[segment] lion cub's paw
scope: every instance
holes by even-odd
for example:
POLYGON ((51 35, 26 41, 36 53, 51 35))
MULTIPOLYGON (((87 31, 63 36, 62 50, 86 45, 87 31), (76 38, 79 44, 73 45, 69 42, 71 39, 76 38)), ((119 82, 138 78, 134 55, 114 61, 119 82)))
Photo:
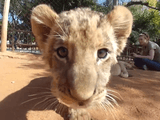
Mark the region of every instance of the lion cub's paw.
POLYGON ((92 120, 90 115, 86 110, 82 109, 69 109, 69 115, 67 117, 69 118, 66 120, 92 120))

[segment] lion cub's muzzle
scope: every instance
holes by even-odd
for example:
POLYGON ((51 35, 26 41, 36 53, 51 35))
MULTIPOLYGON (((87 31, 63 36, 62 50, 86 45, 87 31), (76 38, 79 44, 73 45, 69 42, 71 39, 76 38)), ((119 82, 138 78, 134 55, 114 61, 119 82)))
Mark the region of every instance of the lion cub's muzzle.
POLYGON ((90 66, 86 66, 88 67, 81 65, 77 65, 77 64, 73 66, 72 67, 68 72, 68 79, 67 83, 69 87, 69 92, 72 98, 73 97, 75 100, 80 101, 84 101, 90 98, 94 93, 96 86, 97 78, 97 74, 96 70, 92 67, 90 66))

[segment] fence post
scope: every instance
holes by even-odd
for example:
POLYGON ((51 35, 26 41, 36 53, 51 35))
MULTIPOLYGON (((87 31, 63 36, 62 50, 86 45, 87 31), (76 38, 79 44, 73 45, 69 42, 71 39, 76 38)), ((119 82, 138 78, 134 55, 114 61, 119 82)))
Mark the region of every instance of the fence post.
POLYGON ((1 35, 1 52, 5 52, 7 47, 6 48, 7 44, 7 34, 8 20, 8 16, 9 10, 10 0, 5 0, 3 12, 2 28, 1 35))

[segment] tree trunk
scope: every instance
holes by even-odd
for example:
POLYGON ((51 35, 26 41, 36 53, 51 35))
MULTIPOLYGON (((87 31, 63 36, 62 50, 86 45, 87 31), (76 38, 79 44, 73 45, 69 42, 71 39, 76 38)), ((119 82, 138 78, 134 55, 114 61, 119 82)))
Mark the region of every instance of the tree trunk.
POLYGON ((113 0, 113 6, 119 5, 118 4, 118 0, 113 0))
POLYGON ((9 10, 10 0, 5 0, 4 6, 3 17, 2 25, 1 38, 1 52, 5 52, 7 47, 7 34, 8 20, 8 16, 9 10))
POLYGON ((12 47, 12 51, 16 50, 14 48, 14 32, 12 32, 12 43, 11 41, 12 47))

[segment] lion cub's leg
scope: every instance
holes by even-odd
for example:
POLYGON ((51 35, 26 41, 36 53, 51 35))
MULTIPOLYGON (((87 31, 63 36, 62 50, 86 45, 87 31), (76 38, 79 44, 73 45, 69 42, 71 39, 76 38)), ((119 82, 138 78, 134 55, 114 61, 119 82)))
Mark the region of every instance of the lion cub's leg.
POLYGON ((125 78, 127 78, 129 75, 125 65, 125 62, 121 61, 119 61, 118 64, 120 65, 121 69, 121 74, 120 75, 125 78))
POLYGON ((67 117, 68 117, 67 120, 92 120, 90 115, 87 110, 83 109, 75 109, 69 108, 69 112, 68 110, 69 114, 67 117))

